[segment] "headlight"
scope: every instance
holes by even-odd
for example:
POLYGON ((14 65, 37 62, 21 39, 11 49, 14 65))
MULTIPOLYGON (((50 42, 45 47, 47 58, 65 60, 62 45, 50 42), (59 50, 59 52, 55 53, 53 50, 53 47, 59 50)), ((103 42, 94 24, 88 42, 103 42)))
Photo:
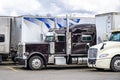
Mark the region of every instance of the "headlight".
POLYGON ((105 58, 110 55, 108 54, 102 54, 98 57, 101 58, 105 58))

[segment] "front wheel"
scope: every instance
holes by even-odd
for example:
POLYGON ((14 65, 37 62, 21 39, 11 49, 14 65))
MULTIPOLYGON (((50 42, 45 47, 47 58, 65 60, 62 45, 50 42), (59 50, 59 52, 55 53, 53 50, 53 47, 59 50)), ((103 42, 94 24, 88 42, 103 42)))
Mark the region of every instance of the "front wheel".
POLYGON ((29 68, 32 70, 38 70, 42 69, 43 65, 43 59, 41 57, 37 56, 33 56, 29 59, 28 64, 29 68))
POLYGON ((111 70, 116 72, 120 72, 120 57, 118 56, 116 57, 114 57, 111 62, 111 70))

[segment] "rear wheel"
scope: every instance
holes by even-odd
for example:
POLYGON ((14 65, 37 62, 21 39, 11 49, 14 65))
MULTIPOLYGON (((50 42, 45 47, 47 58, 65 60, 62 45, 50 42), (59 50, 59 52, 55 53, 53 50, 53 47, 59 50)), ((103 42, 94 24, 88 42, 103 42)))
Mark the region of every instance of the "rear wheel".
POLYGON ((114 57, 111 62, 111 70, 116 72, 120 72, 120 56, 116 56, 118 57, 114 57))
POLYGON ((41 57, 37 56, 33 56, 29 59, 28 64, 29 68, 32 70, 38 70, 42 69, 43 65, 43 59, 41 57))

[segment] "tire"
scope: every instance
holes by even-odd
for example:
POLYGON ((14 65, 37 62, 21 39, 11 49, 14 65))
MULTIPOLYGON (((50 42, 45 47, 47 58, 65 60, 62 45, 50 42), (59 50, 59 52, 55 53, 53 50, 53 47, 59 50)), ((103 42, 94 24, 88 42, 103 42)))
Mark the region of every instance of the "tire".
POLYGON ((41 57, 37 56, 33 56, 29 59, 28 64, 29 69, 34 70, 39 70, 43 68, 43 59, 41 57))
POLYGON ((111 66, 110 64, 111 67, 111 70, 115 72, 120 72, 120 56, 116 56, 118 57, 114 57, 111 62, 111 66))
POLYGON ((2 59, 2 61, 7 61, 8 59, 8 54, 4 55, 1 55, 2 59))

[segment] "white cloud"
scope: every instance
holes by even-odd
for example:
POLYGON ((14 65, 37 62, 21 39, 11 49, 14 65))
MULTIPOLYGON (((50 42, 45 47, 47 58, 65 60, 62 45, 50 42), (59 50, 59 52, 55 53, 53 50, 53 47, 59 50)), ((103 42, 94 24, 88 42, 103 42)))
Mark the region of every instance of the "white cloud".
POLYGON ((17 11, 12 11, 10 14, 10 16, 20 16, 15 12, 17 11))
POLYGON ((37 0, 0 0, 0 14, 1 12, 3 16, 4 15, 9 15, 14 11, 15 13, 15 10, 17 14, 31 14, 35 11, 40 10, 38 9, 42 7, 40 3, 39 4, 37 0), (4 12, 5 12, 7 13, 2 13, 4 12))
POLYGON ((31 15, 29 14, 36 15, 45 15, 49 13, 53 15, 61 15, 66 14, 68 13, 74 15, 72 14, 76 15, 78 14, 80 15, 84 15, 88 16, 95 15, 95 14, 108 12, 120 11, 120 4, 119 6, 120 0, 0 0, 0 15, 31 15))
POLYGON ((72 9, 75 10, 83 10, 95 12, 97 13, 104 12, 118 11, 118 9, 117 9, 120 5, 119 6, 120 0, 81 0, 83 1, 79 0, 65 0, 62 2, 69 6, 72 6, 72 9))

